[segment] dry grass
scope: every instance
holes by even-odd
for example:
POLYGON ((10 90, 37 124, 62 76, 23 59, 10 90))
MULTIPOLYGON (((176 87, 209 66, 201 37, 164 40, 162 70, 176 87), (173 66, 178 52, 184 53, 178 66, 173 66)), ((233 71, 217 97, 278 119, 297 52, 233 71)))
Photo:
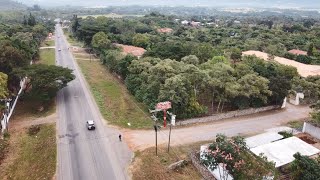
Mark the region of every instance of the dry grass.
POLYGON ((190 151, 199 150, 201 144, 204 144, 208 142, 199 142, 197 143, 180 146, 175 146, 171 148, 169 155, 167 152, 167 147, 161 146, 158 150, 158 156, 155 156, 155 147, 149 148, 141 152, 136 152, 136 156, 132 165, 131 164, 132 178, 134 180, 146 179, 151 180, 177 180, 175 179, 184 180, 193 180, 202 179, 202 177, 195 167, 192 165, 191 161, 185 166, 181 168, 171 172, 167 172, 167 167, 171 164, 180 160, 190 160, 189 155, 190 151))
POLYGON ((47 40, 41 43, 41 47, 46 47, 55 46, 55 41, 53 40, 47 40))
POLYGON ((12 117, 14 121, 21 121, 35 118, 39 117, 43 117, 48 116, 52 114, 56 111, 56 105, 55 100, 53 100, 47 104, 43 106, 44 105, 40 102, 28 100, 22 100, 20 97, 20 100, 18 100, 16 107, 13 113, 13 117, 12 117), (44 107, 44 110, 40 112, 38 108, 42 106, 44 107))
POLYGON ((23 180, 46 179, 52 179, 55 173, 56 169, 56 146, 55 127, 54 123, 49 125, 40 125, 40 130, 37 134, 33 135, 28 135, 26 129, 15 136, 18 140, 17 147, 18 148, 16 156, 12 162, 7 169, 6 174, 7 179, 19 179, 23 180))
POLYGON ((95 61, 89 62, 91 61, 78 60, 78 63, 88 83, 101 112, 104 118, 110 123, 121 127, 137 129, 138 128, 148 128, 152 127, 152 123, 147 114, 146 109, 142 104, 138 104, 135 100, 129 93, 124 85, 109 72, 100 62, 95 61), (132 124, 129 127, 127 123, 132 124))

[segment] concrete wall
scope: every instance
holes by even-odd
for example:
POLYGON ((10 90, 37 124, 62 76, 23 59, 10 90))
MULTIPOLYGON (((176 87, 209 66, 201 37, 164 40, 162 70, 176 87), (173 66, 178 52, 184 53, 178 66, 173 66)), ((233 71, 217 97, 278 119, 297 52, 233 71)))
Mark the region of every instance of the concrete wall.
POLYGON ((210 116, 198 118, 189 119, 185 120, 181 120, 177 122, 176 121, 176 125, 183 125, 197 123, 209 122, 216 121, 229 118, 236 117, 253 114, 263 112, 280 108, 280 106, 266 106, 268 107, 254 108, 249 108, 249 109, 233 111, 225 113, 222 113, 210 116))
POLYGON ((189 155, 191 159, 192 163, 200 173, 202 175, 203 179, 208 180, 217 180, 214 177, 206 167, 201 164, 199 157, 199 152, 191 152, 189 155))
POLYGON ((308 123, 304 122, 303 131, 301 131, 309 134, 314 137, 318 139, 320 139, 320 128, 314 126, 308 123))

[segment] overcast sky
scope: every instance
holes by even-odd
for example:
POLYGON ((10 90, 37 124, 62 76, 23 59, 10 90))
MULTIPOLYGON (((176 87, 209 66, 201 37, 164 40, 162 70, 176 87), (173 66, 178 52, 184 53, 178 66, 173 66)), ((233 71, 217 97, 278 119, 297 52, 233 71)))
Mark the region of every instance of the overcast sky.
POLYGON ((38 4, 42 6, 59 6, 63 5, 84 6, 90 7, 95 6, 112 6, 135 5, 156 5, 179 6, 183 6, 181 5, 188 6, 237 6, 258 7, 256 6, 264 7, 268 6, 269 7, 314 7, 312 8, 320 7, 320 0, 16 0, 28 5, 38 4))

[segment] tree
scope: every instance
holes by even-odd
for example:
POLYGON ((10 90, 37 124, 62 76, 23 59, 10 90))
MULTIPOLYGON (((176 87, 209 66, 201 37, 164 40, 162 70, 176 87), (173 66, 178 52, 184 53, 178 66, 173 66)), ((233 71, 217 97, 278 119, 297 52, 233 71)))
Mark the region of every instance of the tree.
POLYGON ((7 86, 8 76, 5 74, 1 72, 0 73, 0 98, 3 99, 7 97, 9 93, 8 92, 7 86))
POLYGON ((106 49, 111 46, 111 41, 109 40, 107 35, 103 32, 99 32, 95 34, 92 39, 91 43, 92 47, 100 53, 105 49, 106 49))
POLYGON ((290 167, 292 174, 292 178, 295 180, 309 180, 313 179, 315 180, 319 179, 320 175, 320 163, 312 159, 307 156, 303 156, 299 153, 297 153, 293 155, 295 159, 292 163, 290 167))
POLYGON ((147 48, 149 46, 149 42, 150 40, 148 36, 144 34, 137 34, 133 36, 132 41, 133 45, 144 48, 147 48))
POLYGON ((208 167, 212 171, 217 168, 220 175, 220 179, 224 180, 229 179, 228 173, 232 175, 234 179, 262 179, 266 176, 270 176, 275 175, 276 170, 273 163, 267 162, 267 158, 260 156, 261 157, 254 156, 249 152, 243 137, 238 136, 228 139, 225 135, 217 134, 215 142, 209 144, 209 147, 203 152, 201 157, 202 163, 208 167))
POLYGON ((241 109, 249 106, 252 102, 256 104, 258 102, 260 106, 263 105, 267 104, 268 100, 268 96, 269 98, 273 92, 269 90, 268 84, 269 86, 269 80, 254 73, 250 74, 246 74, 236 81, 241 85, 238 90, 239 91, 239 95, 237 97, 233 102, 235 104, 241 109), (248 101, 248 106, 243 106, 243 99, 248 101))
POLYGON ((311 62, 311 58, 307 56, 303 55, 298 55, 296 59, 296 61, 300 62, 304 64, 310 64, 311 62))
POLYGON ((233 48, 231 49, 231 53, 230 57, 233 61, 234 62, 241 60, 242 54, 241 50, 238 48, 233 48))
POLYGON ((31 65, 27 67, 18 69, 14 73, 21 78, 26 76, 31 80, 27 86, 30 87, 29 91, 27 94, 27 96, 33 99, 39 100, 43 102, 46 102, 54 98, 59 90, 66 86, 68 82, 72 81, 76 77, 72 74, 72 70, 58 66, 37 64, 38 65, 31 65))
POLYGON ((28 20, 28 24, 29 26, 33 26, 36 25, 36 20, 34 16, 30 13, 29 16, 28 20))
POLYGON ((181 61, 187 64, 199 65, 197 64, 199 64, 199 60, 197 56, 193 55, 188 55, 190 56, 186 56, 181 59, 181 61))
POLYGON ((207 61, 213 57, 213 53, 214 49, 211 44, 207 43, 198 43, 200 44, 195 44, 195 47, 192 48, 191 54, 192 54, 196 55, 199 59, 200 63, 203 63, 207 61))

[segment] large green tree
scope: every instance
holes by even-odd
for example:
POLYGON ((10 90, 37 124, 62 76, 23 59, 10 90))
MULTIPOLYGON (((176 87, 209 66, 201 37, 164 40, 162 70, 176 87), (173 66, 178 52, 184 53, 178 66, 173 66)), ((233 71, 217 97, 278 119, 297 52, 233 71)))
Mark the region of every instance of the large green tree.
POLYGON ((72 81, 76 77, 72 74, 72 70, 58 66, 37 64, 38 65, 31 65, 27 67, 15 70, 17 75, 22 78, 27 76, 30 81, 28 81, 27 87, 29 87, 27 95, 33 99, 39 100, 45 102, 50 100, 55 97, 58 91, 67 85, 68 82, 72 81))

